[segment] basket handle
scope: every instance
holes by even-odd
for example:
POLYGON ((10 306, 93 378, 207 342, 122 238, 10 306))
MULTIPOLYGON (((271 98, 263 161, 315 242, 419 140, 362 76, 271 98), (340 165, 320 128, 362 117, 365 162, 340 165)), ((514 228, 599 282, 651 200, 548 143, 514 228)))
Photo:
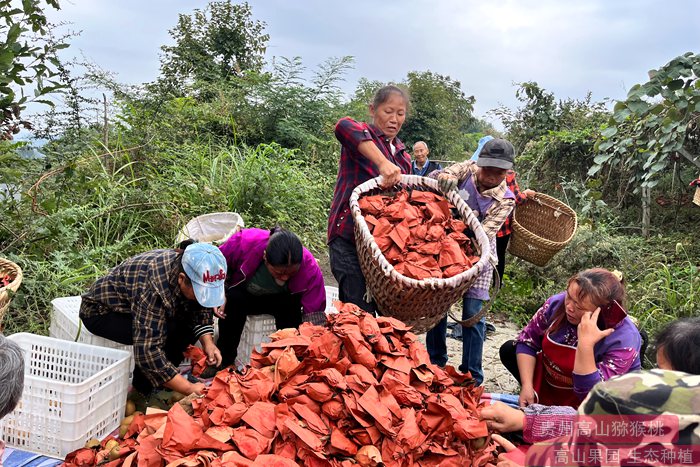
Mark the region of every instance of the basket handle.
POLYGON ((501 278, 497 271, 494 267, 494 271, 497 277, 496 284, 492 287, 493 292, 490 294, 490 299, 481 309, 478 313, 471 317, 465 320, 457 319, 451 310, 448 311, 449 316, 459 324, 464 327, 472 327, 484 316, 489 312, 491 308, 497 297, 500 290, 500 286, 501 278))
POLYGON ((560 207, 552 205, 535 196, 534 200, 540 205, 546 206, 547 207, 555 211, 555 217, 558 217, 557 218, 561 215, 565 215, 571 217, 573 216, 570 213, 563 211, 560 207))

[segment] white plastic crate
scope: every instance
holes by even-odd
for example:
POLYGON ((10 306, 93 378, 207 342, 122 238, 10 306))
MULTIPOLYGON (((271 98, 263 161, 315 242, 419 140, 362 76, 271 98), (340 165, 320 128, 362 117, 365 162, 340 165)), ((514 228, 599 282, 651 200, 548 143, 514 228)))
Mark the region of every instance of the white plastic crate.
POLYGON ((15 410, 0 421, 0 435, 7 445, 59 458, 82 446, 91 438, 101 439, 117 428, 123 417, 127 393, 129 356, 127 351, 84 344, 26 333, 18 333, 7 337, 22 348, 25 359, 24 389, 20 403, 15 410))
MULTIPOLYGON (((243 330, 237 351, 237 359, 236 364, 239 368, 249 363, 251 354, 253 349, 261 350, 261 343, 270 341, 269 335, 277 330, 274 316, 266 314, 248 316, 243 330)), ((325 314, 338 313, 331 301, 338 299, 338 287, 326 286, 326 303, 325 314)))
POLYGON ((339 298, 339 288, 332 286, 325 286, 326 296, 326 306, 325 313, 327 314, 338 313, 337 309, 333 305, 333 301, 338 300, 339 298))
POLYGON ((97 346, 119 349, 129 352, 130 356, 130 378, 134 369, 133 346, 126 345, 92 334, 82 323, 79 316, 81 301, 81 296, 72 296, 70 297, 63 297, 52 300, 53 310, 51 322, 49 330, 49 336, 59 339, 74 341, 97 346))
POLYGON ((250 361, 250 357, 254 347, 259 351, 261 350, 261 343, 270 341, 269 335, 276 331, 276 322, 274 316, 267 314, 249 315, 247 319, 241 335, 237 352, 236 366, 240 367, 247 365, 250 361))

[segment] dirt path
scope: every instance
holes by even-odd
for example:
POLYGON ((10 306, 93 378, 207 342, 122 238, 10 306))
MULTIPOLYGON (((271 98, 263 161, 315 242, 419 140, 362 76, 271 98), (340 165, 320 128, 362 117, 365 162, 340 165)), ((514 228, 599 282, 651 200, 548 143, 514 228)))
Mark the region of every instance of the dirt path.
MULTIPOLYGON (((505 341, 514 339, 519 330, 506 316, 499 314, 488 316, 488 321, 494 324, 496 328, 496 332, 487 334, 483 355, 484 385, 486 392, 508 393, 517 394, 519 390, 517 382, 501 363, 499 356, 499 348, 505 341)), ((461 364, 462 348, 462 341, 448 337, 447 341, 448 351, 448 364, 456 368, 461 364)), ((425 343, 425 334, 419 336, 420 342, 425 343)))

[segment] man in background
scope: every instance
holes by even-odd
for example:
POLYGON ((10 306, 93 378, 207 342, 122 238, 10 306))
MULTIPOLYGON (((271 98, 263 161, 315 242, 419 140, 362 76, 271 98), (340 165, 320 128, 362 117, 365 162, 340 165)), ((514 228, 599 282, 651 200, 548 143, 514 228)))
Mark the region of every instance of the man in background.
POLYGON ((442 166, 438 163, 429 160, 428 156, 430 152, 427 144, 423 141, 418 141, 413 145, 414 156, 414 160, 412 164, 412 175, 427 176, 432 172, 436 170, 442 170, 442 166))

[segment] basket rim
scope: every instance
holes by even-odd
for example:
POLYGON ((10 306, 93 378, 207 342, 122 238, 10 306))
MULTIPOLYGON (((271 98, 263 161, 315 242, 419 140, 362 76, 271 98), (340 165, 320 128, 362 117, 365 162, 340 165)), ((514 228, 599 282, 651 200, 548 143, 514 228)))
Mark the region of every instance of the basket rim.
POLYGON ((359 199, 362 194, 377 188, 381 188, 382 176, 373 178, 357 186, 352 192, 349 202, 355 224, 355 228, 359 230, 363 240, 367 242, 372 254, 378 262, 385 275, 397 280, 406 286, 413 288, 434 289, 455 288, 479 274, 483 267, 493 254, 490 250, 490 242, 481 224, 466 203, 455 191, 451 191, 447 194, 441 193, 437 181, 429 178, 415 175, 402 174, 400 184, 411 186, 424 186, 432 189, 446 197, 458 210, 467 224, 474 233, 482 254, 478 262, 465 271, 450 278, 429 278, 418 280, 403 275, 397 272, 393 266, 385 257, 376 243, 361 212, 359 205, 359 199))
POLYGON ((9 268, 15 270, 15 277, 12 282, 6 286, 0 287, 0 300, 3 295, 7 293, 7 290, 11 290, 16 293, 22 281, 23 277, 23 273, 21 267, 14 262, 8 259, 0 257, 0 268, 9 268))
POLYGON ((517 221, 517 208, 514 212, 512 222, 513 230, 522 230, 521 233, 525 233, 533 239, 537 241, 555 246, 565 245, 571 242, 577 231, 578 224, 577 213, 569 206, 565 203, 553 197, 543 193, 538 192, 535 196, 535 201, 538 197, 555 204, 570 215, 573 220, 573 228, 571 233, 566 240, 557 242, 540 236, 530 231, 517 221))

